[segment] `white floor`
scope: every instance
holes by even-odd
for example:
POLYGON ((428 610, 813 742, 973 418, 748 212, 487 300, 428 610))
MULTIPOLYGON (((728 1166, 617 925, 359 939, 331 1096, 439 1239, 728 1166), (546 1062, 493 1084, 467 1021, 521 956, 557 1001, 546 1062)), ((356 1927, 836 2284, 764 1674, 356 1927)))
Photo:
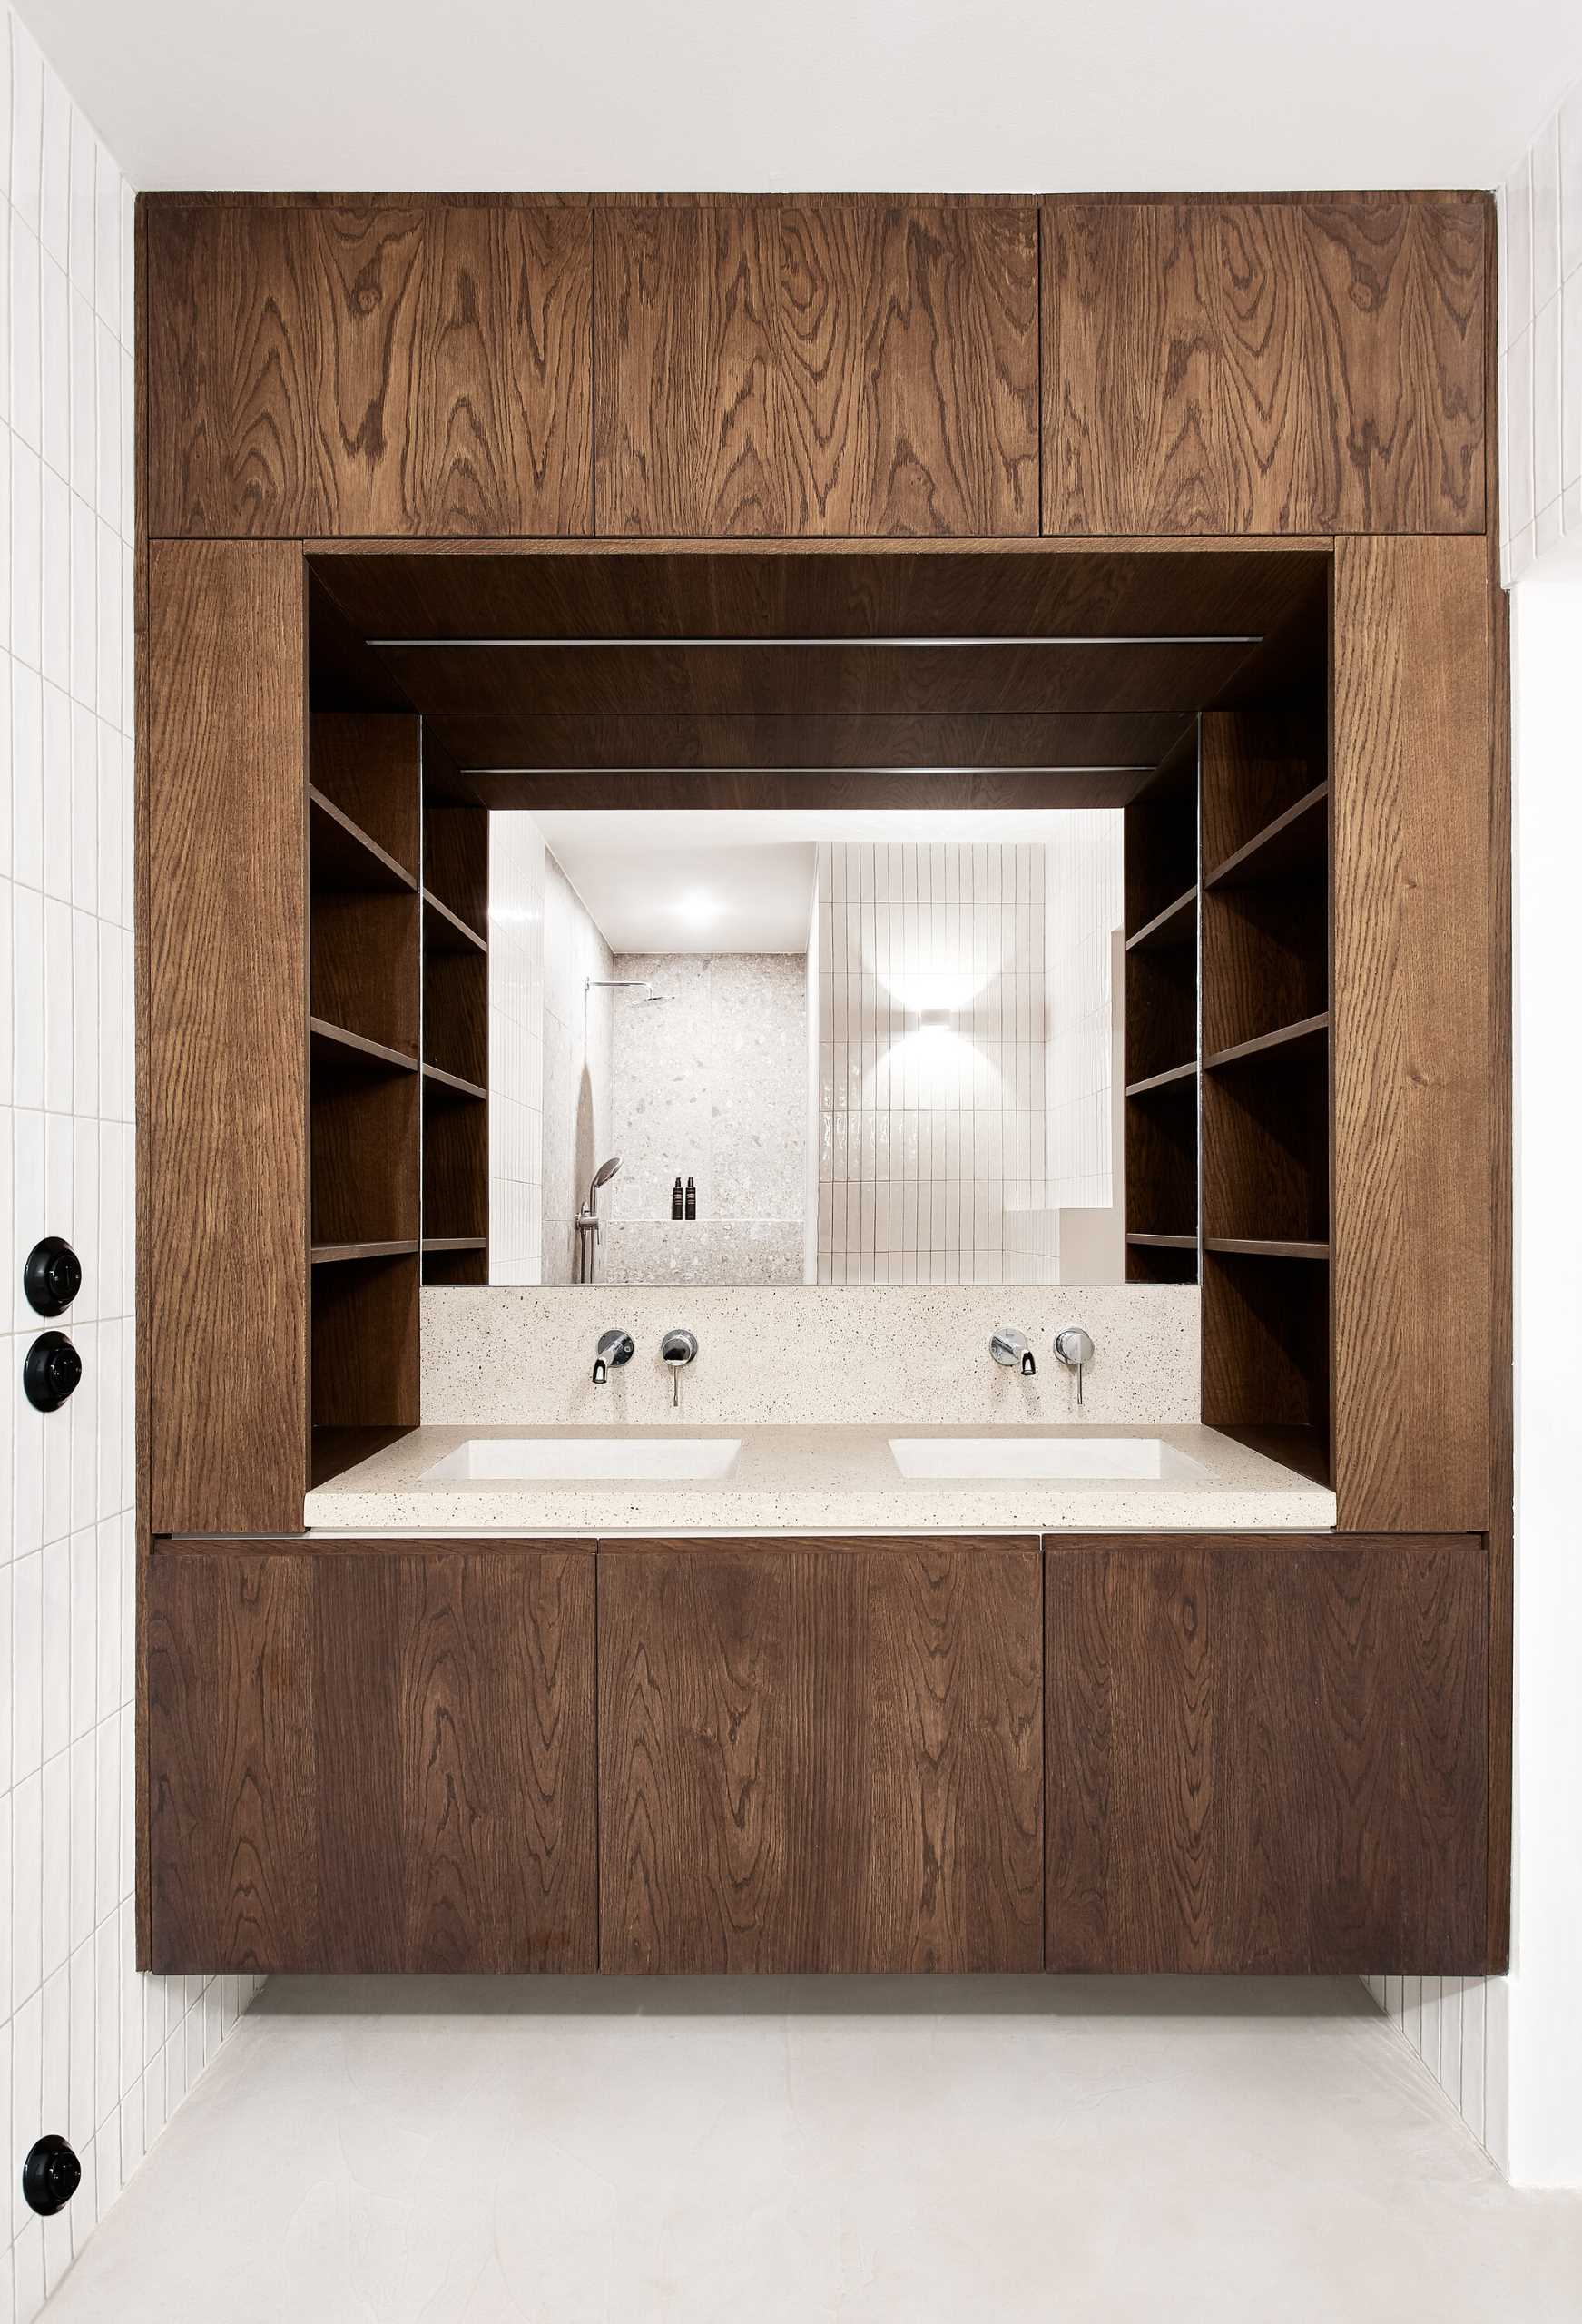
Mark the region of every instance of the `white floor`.
POLYGON ((963 2324, 1104 2319, 1106 2324, 1415 2323, 1576 2324, 1582 2314, 1582 2198, 1513 2194, 1356 1983, 1030 1980, 739 1983, 275 1980, 172 2125, 46 2310, 49 2324, 815 2324, 824 2319, 963 2324))

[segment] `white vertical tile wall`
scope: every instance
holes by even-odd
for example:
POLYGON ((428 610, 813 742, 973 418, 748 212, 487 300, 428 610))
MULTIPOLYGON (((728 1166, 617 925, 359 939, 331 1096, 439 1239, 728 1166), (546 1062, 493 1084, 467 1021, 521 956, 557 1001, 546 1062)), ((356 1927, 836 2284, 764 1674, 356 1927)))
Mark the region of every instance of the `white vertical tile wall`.
POLYGON ((820 1111, 819 1273, 820 1282, 990 1283, 1006 1280, 1006 1213, 1044 1206, 1046 1012, 1043 847, 1033 843, 920 844, 858 842, 822 843, 818 859, 820 1111))
POLYGON ((1581 81, 1571 89, 1519 161, 1498 195, 1500 233, 1501 520, 1503 572, 1508 586, 1545 557, 1572 574, 1582 570, 1582 84, 1581 81))
POLYGON ((23 24, 0 11, 0 1216, 5 1224, 5 1388, 0 1399, 0 2103, 6 2189, 0 2318, 31 2319, 251 1995, 251 1980, 141 1978, 133 1966, 133 1738, 132 877, 133 192, 23 24), (22 1257, 44 1232, 68 1236, 84 1264, 84 1289, 64 1323, 84 1359, 82 1386, 59 1413, 41 1417, 21 1395, 22 1357, 39 1324, 20 1293, 22 1257), (68 2134, 84 2164, 83 2187, 64 2212, 41 2222, 19 2197, 21 2159, 43 2130, 68 2134))
POLYGON ((834 843, 820 847, 819 867, 820 1155, 819 1277, 820 1281, 984 1283, 1056 1280, 1058 1265, 1058 1207, 1106 1206, 1112 1198, 1109 930, 1118 919, 1119 815, 1062 815, 1056 842, 960 845, 834 843))
POLYGON ((503 1285, 535 1285, 542 1280, 545 846, 539 828, 528 813, 508 811, 493 813, 490 823, 489 983, 489 1280, 503 1285))
POLYGON ((1123 926, 1123 815, 1116 810, 1068 811, 1062 815, 1057 843, 1048 847, 1046 880, 1046 979, 1048 1005, 1047 1137, 1046 1177, 1050 1208, 1106 1208, 1118 1202, 1114 1136, 1116 1041, 1115 940, 1123 926))

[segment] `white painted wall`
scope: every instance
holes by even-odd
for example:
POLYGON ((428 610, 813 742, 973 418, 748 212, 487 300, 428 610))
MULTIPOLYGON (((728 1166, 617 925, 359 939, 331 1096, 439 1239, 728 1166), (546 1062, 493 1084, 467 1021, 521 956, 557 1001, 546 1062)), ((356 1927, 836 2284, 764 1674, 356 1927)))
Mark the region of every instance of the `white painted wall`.
POLYGON ((133 1958, 133 1083, 132 1078, 132 195, 115 162, 21 23, 0 7, 0 1216, 5 1227, 5 1389, 0 1400, 0 2126, 5 2173, 0 2317, 31 2319, 252 1995, 251 1979, 140 1978, 133 1958), (64 1322, 85 1363, 82 1387, 59 1413, 41 1417, 20 1393, 22 1358, 40 1324, 19 1289, 23 1257, 44 1232, 67 1236, 84 1265, 84 1290, 64 1322), (47 2225, 25 2209, 18 2187, 23 2156, 44 2130, 66 2133, 84 2165, 79 2194, 47 2225))
POLYGON ((1512 590, 1516 1537, 1515 1827, 1511 1975, 1497 1981, 1371 1978, 1374 1993, 1496 2159, 1521 2186, 1582 2187, 1582 1710, 1576 1655, 1582 1634, 1582 1512, 1575 1491, 1575 1447, 1582 1403, 1582 1265, 1574 1227, 1577 1152, 1582 1122, 1575 1074, 1575 878, 1582 855, 1582 82, 1555 109, 1499 192, 1503 566, 1512 590))

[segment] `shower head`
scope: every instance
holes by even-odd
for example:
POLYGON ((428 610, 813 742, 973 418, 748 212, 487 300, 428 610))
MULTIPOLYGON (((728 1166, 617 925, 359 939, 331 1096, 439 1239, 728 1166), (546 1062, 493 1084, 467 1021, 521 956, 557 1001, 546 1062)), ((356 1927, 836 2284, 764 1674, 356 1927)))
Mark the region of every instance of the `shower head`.
POLYGON ((595 1191, 608 1182, 617 1172, 620 1167, 620 1157, 611 1157, 599 1166, 591 1181, 591 1189, 595 1191))

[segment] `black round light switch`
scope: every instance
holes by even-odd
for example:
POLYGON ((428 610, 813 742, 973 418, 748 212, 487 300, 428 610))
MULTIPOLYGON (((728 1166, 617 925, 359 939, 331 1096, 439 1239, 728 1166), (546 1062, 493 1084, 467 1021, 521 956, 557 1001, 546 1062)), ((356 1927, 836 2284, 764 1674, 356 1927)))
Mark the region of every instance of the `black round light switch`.
POLYGON ((42 1333, 30 1345, 24 1361, 23 1380, 25 1395, 35 1409, 47 1413, 59 1408, 74 1391, 82 1376, 82 1359, 72 1342, 60 1331, 42 1333))
POLYGON ((58 1315, 70 1305, 81 1289, 83 1275, 82 1265, 67 1240, 52 1235, 40 1240, 29 1254, 24 1266, 23 1278, 25 1294, 35 1312, 49 1318, 58 1315))
POLYGON ((82 2176, 80 2162, 64 2137, 53 2133, 43 2136, 31 2149, 23 2165, 22 2185, 25 2200, 34 2212, 48 2218, 61 2211, 77 2191, 82 2176))

